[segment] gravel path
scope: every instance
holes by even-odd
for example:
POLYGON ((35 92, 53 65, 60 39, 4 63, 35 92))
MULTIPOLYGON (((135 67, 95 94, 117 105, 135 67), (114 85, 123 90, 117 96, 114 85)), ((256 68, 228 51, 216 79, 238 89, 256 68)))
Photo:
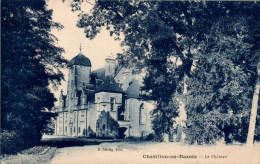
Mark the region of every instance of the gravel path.
POLYGON ((56 154, 52 160, 50 164, 97 164, 101 163, 108 164, 131 164, 138 163, 142 164, 161 163, 165 164, 170 163, 212 163, 217 163, 215 164, 224 163, 232 163, 237 164, 241 163, 254 164, 260 164, 260 145, 259 143, 252 148, 247 148, 244 146, 235 145, 229 146, 184 146, 177 143, 168 143, 146 142, 118 142, 116 143, 103 143, 99 145, 94 145, 78 147, 72 147, 62 148, 58 149, 56 154))

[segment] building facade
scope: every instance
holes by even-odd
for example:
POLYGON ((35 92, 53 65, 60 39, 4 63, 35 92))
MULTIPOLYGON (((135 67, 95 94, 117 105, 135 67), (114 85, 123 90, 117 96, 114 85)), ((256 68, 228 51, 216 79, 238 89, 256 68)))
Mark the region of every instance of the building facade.
POLYGON ((151 124, 151 119, 149 111, 151 111, 151 104, 140 99, 140 88, 142 84, 142 79, 138 75, 134 75, 132 69, 116 65, 116 61, 111 58, 107 58, 106 61, 105 68, 98 71, 91 71, 91 63, 89 59, 81 53, 80 53, 68 63, 69 76, 67 86, 67 94, 64 94, 62 90, 61 91, 59 99, 59 106, 55 108, 57 115, 55 122, 55 135, 68 136, 76 136, 112 138, 137 137, 143 137, 151 133, 152 133, 151 124))

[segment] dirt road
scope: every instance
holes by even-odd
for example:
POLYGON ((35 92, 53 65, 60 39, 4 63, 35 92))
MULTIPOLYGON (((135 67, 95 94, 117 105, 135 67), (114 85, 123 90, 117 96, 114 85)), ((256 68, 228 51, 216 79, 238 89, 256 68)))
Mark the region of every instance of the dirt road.
POLYGON ((113 143, 102 143, 99 145, 80 146, 72 147, 60 148, 52 160, 50 164, 97 164, 101 163, 108 164, 130 164, 138 163, 142 164, 161 163, 186 163, 219 163, 233 163, 240 164, 238 163, 256 164, 260 164, 260 143, 256 144, 253 148, 246 148, 245 146, 237 145, 228 146, 224 145, 220 146, 186 146, 175 143, 142 142, 117 142, 113 143))

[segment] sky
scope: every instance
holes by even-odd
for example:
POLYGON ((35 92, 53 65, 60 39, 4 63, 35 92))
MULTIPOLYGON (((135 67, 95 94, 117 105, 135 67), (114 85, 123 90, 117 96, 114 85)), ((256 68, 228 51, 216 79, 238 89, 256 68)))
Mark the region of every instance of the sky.
MULTIPOLYGON (((90 59, 92 66, 92 70, 106 66, 105 65, 105 58, 112 55, 116 56, 117 53, 122 52, 119 41, 115 41, 111 36, 110 38, 109 32, 104 29, 97 35, 95 39, 91 40, 85 37, 84 29, 81 29, 76 26, 77 20, 78 20, 77 13, 71 11, 71 8, 68 0, 62 4, 62 0, 47 0, 48 8, 53 10, 53 21, 60 23, 65 27, 61 30, 55 30, 57 29, 52 30, 52 34, 54 34, 58 39, 57 46, 63 47, 66 52, 62 54, 65 58, 69 60, 76 56, 80 51, 80 44, 83 46, 81 51, 84 55, 90 59)), ((66 84, 68 77, 68 71, 66 68, 63 72, 65 76, 65 80, 59 88, 58 86, 58 90, 54 90, 54 93, 57 99, 62 88, 65 94, 66 92, 66 84)), ((84 12, 89 12, 92 7, 90 4, 86 3, 84 8, 84 12)))

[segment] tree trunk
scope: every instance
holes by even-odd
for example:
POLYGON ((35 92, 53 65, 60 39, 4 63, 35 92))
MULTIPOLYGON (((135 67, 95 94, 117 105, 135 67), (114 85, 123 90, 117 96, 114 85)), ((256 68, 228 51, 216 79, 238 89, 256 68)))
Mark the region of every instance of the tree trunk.
POLYGON ((255 89, 252 102, 252 106, 251 110, 249 126, 247 140, 247 145, 249 146, 253 146, 254 139, 255 129, 256 120, 257 110, 259 95, 259 90, 260 86, 258 82, 255 87, 255 89))
POLYGON ((187 86, 186 81, 187 77, 188 76, 184 75, 183 84, 183 90, 182 97, 179 102, 179 114, 178 125, 177 134, 176 141, 179 142, 184 139, 184 135, 182 135, 183 131, 183 127, 186 120, 187 120, 187 116, 185 108, 185 104, 183 96, 187 93, 187 86))
POLYGON ((256 121, 257 109, 258 105, 259 93, 260 85, 259 81, 260 69, 260 61, 257 66, 257 80, 255 88, 253 97, 251 110, 250 117, 249 127, 248 131, 247 142, 247 146, 253 146, 254 140, 255 129, 256 121))

